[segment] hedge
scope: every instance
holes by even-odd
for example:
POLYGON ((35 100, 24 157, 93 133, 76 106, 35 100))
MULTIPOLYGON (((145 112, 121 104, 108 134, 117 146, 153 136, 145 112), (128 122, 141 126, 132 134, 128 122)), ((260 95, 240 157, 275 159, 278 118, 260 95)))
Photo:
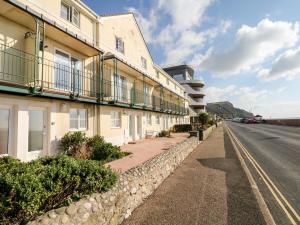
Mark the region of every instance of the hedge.
POLYGON ((192 130, 192 128, 191 124, 177 124, 179 125, 174 125, 173 130, 175 130, 173 131, 177 133, 184 132, 188 132, 192 130))
POLYGON ((101 136, 97 135, 90 137, 86 137, 85 133, 81 132, 67 132, 61 140, 61 152, 69 156, 79 159, 89 159, 101 161, 102 163, 106 163, 114 160, 119 159, 132 153, 121 151, 120 147, 111 144, 105 141, 101 136))
POLYGON ((40 159, 25 163, 11 157, 6 157, 0 158, 0 224, 24 224, 37 216, 50 210, 67 204, 74 200, 79 200, 82 196, 97 192, 101 192, 109 190, 116 181, 118 176, 110 169, 103 166, 97 161, 89 160, 79 160, 63 155, 53 157, 45 157, 40 159))

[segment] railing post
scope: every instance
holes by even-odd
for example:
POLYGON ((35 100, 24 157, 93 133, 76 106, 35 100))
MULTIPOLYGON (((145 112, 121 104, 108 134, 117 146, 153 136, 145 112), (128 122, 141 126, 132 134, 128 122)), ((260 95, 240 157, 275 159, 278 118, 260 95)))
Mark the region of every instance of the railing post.
POLYGON ((144 103, 144 107, 146 107, 146 97, 147 99, 146 94, 146 90, 145 79, 145 75, 143 75, 143 89, 144 103))
POLYGON ((99 55, 100 61, 100 80, 101 78, 100 85, 100 94, 99 98, 100 97, 103 102, 104 98, 104 90, 103 86, 104 76, 104 58, 103 54, 100 53, 99 55))
POLYGON ((132 100, 132 104, 136 104, 136 80, 134 80, 133 83, 133 93, 132 100))
POLYGON ((46 24, 43 20, 43 38, 42 53, 42 60, 41 65, 42 63, 41 74, 41 86, 40 90, 43 91, 44 81, 44 50, 45 42, 46 34, 45 36, 46 28, 46 24))
POLYGON ((115 58, 114 61, 114 85, 113 83, 114 87, 114 96, 113 101, 116 101, 116 89, 117 75, 117 62, 115 58))
POLYGON ((39 78, 39 57, 40 41, 40 32, 39 19, 35 18, 36 27, 35 30, 36 31, 35 36, 35 53, 34 58, 35 56, 34 65, 34 79, 33 83, 34 87, 33 88, 33 92, 35 92, 36 84, 36 80, 38 76, 39 78))

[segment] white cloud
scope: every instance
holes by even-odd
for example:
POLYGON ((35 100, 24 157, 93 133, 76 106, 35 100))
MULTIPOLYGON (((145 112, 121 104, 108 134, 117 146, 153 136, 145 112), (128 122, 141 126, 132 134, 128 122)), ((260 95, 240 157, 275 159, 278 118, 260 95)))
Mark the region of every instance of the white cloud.
POLYGON ((270 93, 266 90, 256 90, 252 87, 245 86, 243 87, 238 87, 234 85, 229 85, 223 88, 214 87, 210 87, 206 88, 206 101, 208 102, 229 101, 233 103, 235 107, 244 108, 242 109, 248 110, 252 110, 260 103, 262 99, 266 98, 269 94, 270 93))
POLYGON ((231 48, 225 51, 217 51, 216 49, 210 48, 205 55, 201 56, 199 62, 200 68, 209 72, 216 76, 229 76, 237 74, 244 71, 248 71, 255 66, 264 62, 267 58, 275 55, 280 50, 294 46, 299 39, 299 27, 298 23, 291 23, 280 21, 272 21, 268 19, 263 19, 254 27, 244 25, 237 31, 234 44, 231 48))
POLYGON ((127 11, 134 13, 135 16, 139 24, 142 31, 143 35, 145 39, 148 43, 152 43, 153 39, 153 31, 155 30, 157 25, 157 21, 159 17, 155 9, 150 10, 150 12, 148 18, 145 18, 140 12, 140 11, 135 8, 131 7, 126 9, 129 10, 127 11))
POLYGON ((215 1, 213 0, 200 0, 202 1, 196 0, 158 0, 158 7, 164 11, 169 15, 170 15, 172 19, 172 23, 174 31, 178 30, 180 31, 192 28, 192 27, 200 25, 202 21, 201 20, 207 7, 211 5, 211 3, 215 1))
POLYGON ((300 78, 300 48, 299 48, 292 50, 288 50, 279 56, 273 63, 270 69, 261 69, 258 73, 258 75, 261 79, 269 81, 270 80, 275 80, 281 78, 285 78, 289 80, 295 79, 296 78, 300 78))
POLYGON ((202 31, 200 28, 205 16, 205 10, 216 0, 154 0, 152 6, 147 14, 142 14, 137 8, 129 8, 127 9, 135 14, 143 32, 147 42, 162 47, 163 53, 165 57, 163 64, 176 63, 180 63, 187 60, 189 58, 193 58, 194 55, 199 53, 205 42, 214 38, 219 34, 225 33, 231 25, 231 21, 227 20, 220 21, 220 23, 217 27, 213 27, 202 31), (162 25, 160 22, 166 23, 165 18, 169 17, 170 19, 167 24, 162 25))

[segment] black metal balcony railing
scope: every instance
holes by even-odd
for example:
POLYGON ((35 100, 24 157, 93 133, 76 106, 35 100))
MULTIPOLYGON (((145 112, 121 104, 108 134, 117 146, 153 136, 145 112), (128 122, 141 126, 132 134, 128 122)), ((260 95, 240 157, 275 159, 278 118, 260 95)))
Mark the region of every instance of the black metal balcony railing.
POLYGON ((41 57, 37 57, 33 55, 17 49, 8 47, 4 45, 0 45, 0 86, 5 87, 5 91, 14 91, 15 89, 10 89, 15 87, 28 90, 29 92, 38 94, 49 93, 55 93, 57 95, 69 96, 73 98, 87 99, 114 104, 118 103, 136 107, 142 107, 150 110, 166 112, 176 114, 187 114, 188 112, 184 105, 178 101, 174 101, 168 100, 166 96, 149 95, 142 87, 138 87, 133 83, 118 79, 112 80, 106 80, 102 78, 99 72, 87 69, 81 70, 82 66, 75 63, 77 62, 68 62, 58 63, 41 57))

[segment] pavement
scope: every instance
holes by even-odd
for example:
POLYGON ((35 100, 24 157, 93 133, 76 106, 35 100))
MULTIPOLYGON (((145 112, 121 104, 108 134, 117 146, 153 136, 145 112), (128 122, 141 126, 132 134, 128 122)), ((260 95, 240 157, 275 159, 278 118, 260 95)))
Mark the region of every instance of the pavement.
MULTIPOLYGON (((300 215, 300 127, 280 126, 276 125, 256 124, 246 124, 227 122, 227 124, 242 144, 265 172, 285 199, 280 197, 279 198, 289 213, 287 215, 276 199, 254 167, 249 162, 249 160, 245 159, 248 166, 269 209, 277 225, 296 224, 300 224, 300 221, 286 204, 285 200, 291 205, 296 214, 300 215), (294 223, 292 221, 289 217, 293 217, 294 223)), ((279 196, 278 191, 274 192, 279 196)))
POLYGON ((224 131, 223 127, 218 127, 208 139, 200 144, 184 161, 182 165, 173 172, 143 204, 133 211, 132 215, 121 224, 123 225, 230 225, 259 225, 266 224, 257 202, 251 188, 248 180, 242 168, 228 136, 224 131))
POLYGON ((107 164, 113 169, 122 172, 124 172, 141 164, 161 153, 167 150, 171 147, 186 140, 189 136, 189 133, 172 133, 171 138, 164 137, 160 138, 144 139, 138 141, 134 144, 128 144, 121 146, 121 150, 124 151, 131 152, 132 154, 118 160, 113 161, 107 164))

